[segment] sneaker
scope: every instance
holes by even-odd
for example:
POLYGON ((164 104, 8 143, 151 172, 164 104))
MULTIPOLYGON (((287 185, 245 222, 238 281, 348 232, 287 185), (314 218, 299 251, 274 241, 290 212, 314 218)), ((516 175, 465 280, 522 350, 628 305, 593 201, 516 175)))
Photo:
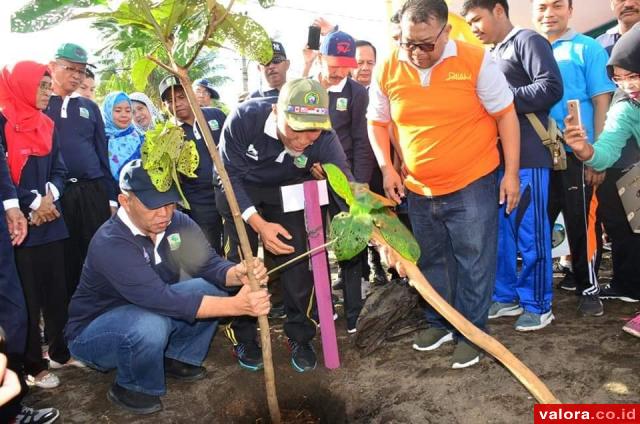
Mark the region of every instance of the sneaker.
POLYGON ((86 365, 82 362, 76 359, 72 358, 71 358, 65 363, 60 363, 50 358, 49 359, 49 368, 54 369, 60 369, 65 367, 69 367, 86 368, 86 365))
POLYGON ((624 325, 622 329, 626 332, 634 336, 639 337, 640 337, 640 314, 634 318, 630 320, 624 325))
POLYGON ((532 312, 526 311, 518 318, 515 324, 515 329, 522 332, 539 330, 547 326, 554 320, 554 316, 550 309, 547 313, 541 314, 537 314, 532 312))
POLYGON ((206 368, 189 364, 170 358, 165 358, 164 363, 166 376, 183 381, 196 381, 204 378, 206 372, 206 368))
POLYGON ((21 409, 12 422, 10 421, 11 424, 49 424, 55 422, 59 418, 60 414, 59 410, 52 408, 35 409, 27 406, 21 405, 21 409))
POLYGON ((630 303, 635 303, 640 301, 640 299, 635 298, 620 291, 613 286, 613 284, 608 284, 601 288, 599 295, 600 299, 609 300, 619 300, 630 303))
POLYGON ((493 319, 504 316, 517 316, 523 314, 523 308, 517 303, 493 302, 489 310, 488 318, 493 319))
POLYGON ((286 312, 285 314, 284 304, 278 304, 276 305, 272 305, 272 306, 268 314, 268 318, 271 319, 283 319, 287 317, 286 312))
POLYGON ((234 355, 238 361, 240 367, 252 371, 257 371, 263 368, 262 352, 259 346, 255 341, 250 343, 239 343, 234 346, 234 355))
POLYGON ((160 411, 162 408, 162 404, 159 396, 150 395, 126 389, 114 383, 108 392, 107 396, 110 401, 131 413, 141 415, 151 414, 160 411))
POLYGON ((26 378, 26 382, 28 386, 33 386, 38 387, 44 389, 52 389, 57 387, 60 385, 60 381, 58 377, 53 373, 46 371, 41 371, 37 376, 27 375, 26 378))
POLYGON ((317 362, 316 354, 310 342, 303 343, 299 343, 290 339, 288 341, 289 348, 291 352, 291 364, 295 371, 302 372, 309 371, 315 369, 317 362))
POLYGON ((357 328, 355 327, 351 328, 347 328, 347 333, 350 334, 355 334, 357 332, 357 328))
POLYGON ((596 317, 604 315, 604 311, 602 302, 597 295, 582 295, 580 301, 578 309, 583 315, 596 316, 596 317))
POLYGON ((443 344, 447 342, 453 341, 453 334, 446 330, 437 328, 430 328, 419 333, 415 339, 413 345, 412 344, 413 349, 420 351, 429 351, 437 349, 443 344))
POLYGON ((452 363, 452 369, 460 369, 468 367, 474 365, 478 363, 480 359, 481 353, 475 346, 461 339, 456 346, 453 354, 452 363))
POLYGON ((572 273, 567 273, 564 277, 560 282, 557 287, 563 290, 575 292, 577 287, 575 279, 572 273))

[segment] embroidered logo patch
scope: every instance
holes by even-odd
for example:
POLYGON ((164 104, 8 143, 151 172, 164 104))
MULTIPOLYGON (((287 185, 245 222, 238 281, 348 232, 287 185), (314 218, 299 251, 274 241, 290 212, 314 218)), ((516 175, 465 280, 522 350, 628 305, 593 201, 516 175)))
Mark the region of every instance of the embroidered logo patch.
POLYGON ((303 168, 306 166, 308 159, 303 153, 302 155, 297 156, 294 160, 294 165, 297 167, 302 169, 303 168))
POLYGON ((208 123, 209 126, 212 131, 216 131, 220 129, 220 127, 218 121, 215 119, 211 119, 213 120, 209 120, 208 123))
POLYGON ((175 234, 170 234, 167 238, 171 252, 176 250, 180 247, 181 243, 181 239, 179 234, 177 233, 173 233, 175 234))
POLYGON ((90 115, 89 110, 83 107, 80 107, 79 110, 79 115, 84 118, 87 119, 89 119, 90 115))
POLYGON ((461 72, 449 72, 448 77, 447 75, 446 81, 465 81, 473 79, 471 73, 461 72))
POLYGON ((348 99, 346 98, 337 98, 336 103, 336 109, 339 111, 346 111, 348 107, 348 99))
POLYGON ((309 106, 313 106, 318 104, 319 102, 320 96, 317 92, 311 91, 304 96, 304 103, 309 106))

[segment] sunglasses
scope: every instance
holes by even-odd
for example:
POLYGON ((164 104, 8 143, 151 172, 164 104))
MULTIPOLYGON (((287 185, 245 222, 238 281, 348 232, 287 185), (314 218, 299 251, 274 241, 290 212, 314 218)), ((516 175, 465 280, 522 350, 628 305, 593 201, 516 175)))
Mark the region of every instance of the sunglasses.
POLYGON ((276 65, 281 63, 285 61, 286 59, 280 56, 275 56, 277 57, 273 57, 272 60, 264 65, 265 67, 270 65, 272 64, 276 65))
POLYGON ((398 43, 400 47, 407 51, 414 52, 417 48, 426 53, 435 51, 436 43, 440 36, 443 32, 447 25, 446 23, 441 29, 437 35, 434 41, 430 43, 423 43, 401 42, 398 43))

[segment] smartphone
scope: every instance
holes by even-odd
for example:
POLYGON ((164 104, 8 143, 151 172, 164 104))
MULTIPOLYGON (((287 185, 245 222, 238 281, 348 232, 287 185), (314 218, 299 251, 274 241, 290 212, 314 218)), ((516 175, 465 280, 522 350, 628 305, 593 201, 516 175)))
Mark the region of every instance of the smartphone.
POLYGON ((580 111, 580 100, 568 100, 567 103, 568 112, 570 116, 570 124, 578 126, 582 126, 581 116, 580 111))
POLYGON ((307 45, 310 50, 319 50, 320 44, 320 39, 321 31, 320 27, 316 26, 309 26, 308 34, 308 38, 307 45))

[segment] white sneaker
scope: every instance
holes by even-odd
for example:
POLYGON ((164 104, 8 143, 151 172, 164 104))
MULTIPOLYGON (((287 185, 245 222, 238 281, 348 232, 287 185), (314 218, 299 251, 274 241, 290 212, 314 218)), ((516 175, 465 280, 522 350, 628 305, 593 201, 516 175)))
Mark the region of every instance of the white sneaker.
POLYGON ((59 363, 49 358, 49 367, 52 369, 60 369, 64 367, 69 367, 86 368, 86 365, 82 362, 74 358, 70 358, 66 363, 59 363))
POLYGON ((35 377, 31 375, 27 375, 26 382, 28 386, 33 386, 45 389, 52 389, 57 387, 60 385, 60 381, 58 377, 54 374, 48 371, 44 371, 40 373, 40 377, 35 377))

